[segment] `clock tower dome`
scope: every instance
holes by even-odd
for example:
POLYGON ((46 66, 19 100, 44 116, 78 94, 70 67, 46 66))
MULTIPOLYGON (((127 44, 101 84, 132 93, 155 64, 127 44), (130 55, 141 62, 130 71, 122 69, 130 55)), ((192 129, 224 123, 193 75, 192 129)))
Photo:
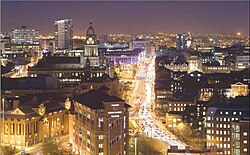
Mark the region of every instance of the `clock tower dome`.
MULTIPOLYGON (((86 33, 86 39, 85 44, 84 57, 85 59, 89 58, 90 62, 90 66, 97 67, 99 67, 100 63, 99 65, 99 59, 98 48, 96 36, 94 29, 92 26, 92 22, 90 22, 89 27, 86 33)), ((85 60, 84 62, 86 62, 85 60)))

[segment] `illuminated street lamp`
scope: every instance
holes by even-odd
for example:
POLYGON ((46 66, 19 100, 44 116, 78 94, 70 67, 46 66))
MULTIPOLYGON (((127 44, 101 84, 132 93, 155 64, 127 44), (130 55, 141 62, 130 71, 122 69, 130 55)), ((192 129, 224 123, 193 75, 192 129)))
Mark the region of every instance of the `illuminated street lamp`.
POLYGON ((139 135, 139 133, 137 131, 133 136, 133 137, 135 140, 135 155, 137 155, 137 138, 139 135))
POLYGON ((0 147, 2 143, 2 135, 4 131, 1 131, 5 129, 4 128, 4 114, 5 100, 3 96, 2 101, 2 103, 0 103, 0 120, 2 116, 2 123, 1 121, 2 125, 1 126, 3 127, 0 127, 1 130, 0 134, 0 147))

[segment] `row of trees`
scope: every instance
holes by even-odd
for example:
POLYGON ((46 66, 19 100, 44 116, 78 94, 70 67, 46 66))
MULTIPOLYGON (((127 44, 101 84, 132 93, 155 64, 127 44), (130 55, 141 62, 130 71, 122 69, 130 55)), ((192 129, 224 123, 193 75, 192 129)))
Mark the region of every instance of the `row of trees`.
MULTIPOLYGON (((165 155, 168 147, 167 143, 160 141, 159 140, 144 136, 140 135, 137 138, 137 154, 142 155, 165 155)), ((135 155, 135 140, 134 138, 130 138, 130 143, 129 154, 131 155, 135 155)))
POLYGON ((44 155, 72 155, 72 152, 71 154, 72 150, 71 149, 61 148, 60 144, 58 143, 54 140, 49 140, 45 141, 42 145, 42 151, 44 155))
POLYGON ((3 155, 1 154, 6 155, 12 155, 17 153, 21 151, 19 150, 15 147, 11 146, 1 146, 0 149, 0 155, 3 155))
POLYGON ((185 123, 180 123, 178 126, 174 127, 173 134, 178 137, 179 140, 186 143, 187 144, 191 146, 191 148, 196 149, 205 149, 206 145, 206 139, 204 137, 203 133, 195 129, 194 129, 188 125, 184 124, 185 123))

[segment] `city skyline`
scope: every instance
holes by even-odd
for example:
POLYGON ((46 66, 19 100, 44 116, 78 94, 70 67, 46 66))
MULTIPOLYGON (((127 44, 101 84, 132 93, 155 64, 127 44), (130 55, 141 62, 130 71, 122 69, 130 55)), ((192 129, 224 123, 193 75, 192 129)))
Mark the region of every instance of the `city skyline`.
POLYGON ((2 4, 2 31, 7 32, 24 25, 31 28, 38 28, 41 35, 42 34, 53 34, 54 29, 54 21, 60 19, 68 18, 73 19, 74 35, 80 35, 84 34, 90 20, 97 29, 97 34, 110 33, 118 33, 135 34, 151 32, 152 33, 157 32, 180 33, 189 31, 193 33, 230 33, 235 34, 240 31, 243 35, 247 35, 249 31, 248 24, 248 2, 244 1, 238 2, 117 2, 44 2, 8 2, 4 1, 2 4), (15 17, 18 12, 19 18, 15 17))

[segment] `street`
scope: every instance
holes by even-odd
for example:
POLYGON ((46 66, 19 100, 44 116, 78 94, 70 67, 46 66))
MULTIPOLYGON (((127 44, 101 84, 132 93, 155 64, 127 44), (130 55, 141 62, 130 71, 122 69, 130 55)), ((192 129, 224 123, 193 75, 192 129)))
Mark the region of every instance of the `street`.
POLYGON ((137 96, 146 96, 139 99, 142 99, 139 108, 139 112, 135 112, 130 118, 131 122, 134 124, 136 123, 135 127, 137 128, 140 133, 140 134, 144 134, 148 136, 148 137, 155 138, 159 140, 167 142, 170 145, 174 146, 178 146, 179 149, 185 149, 185 144, 178 140, 177 140, 175 136, 168 131, 166 130, 165 126, 161 121, 157 119, 153 110, 154 104, 154 100, 155 96, 154 91, 155 66, 154 61, 155 57, 153 56, 149 58, 145 58, 145 60, 142 60, 138 66, 137 74, 136 75, 137 79, 135 81, 135 87, 132 93, 131 100, 134 101, 132 100, 139 97, 137 96))

